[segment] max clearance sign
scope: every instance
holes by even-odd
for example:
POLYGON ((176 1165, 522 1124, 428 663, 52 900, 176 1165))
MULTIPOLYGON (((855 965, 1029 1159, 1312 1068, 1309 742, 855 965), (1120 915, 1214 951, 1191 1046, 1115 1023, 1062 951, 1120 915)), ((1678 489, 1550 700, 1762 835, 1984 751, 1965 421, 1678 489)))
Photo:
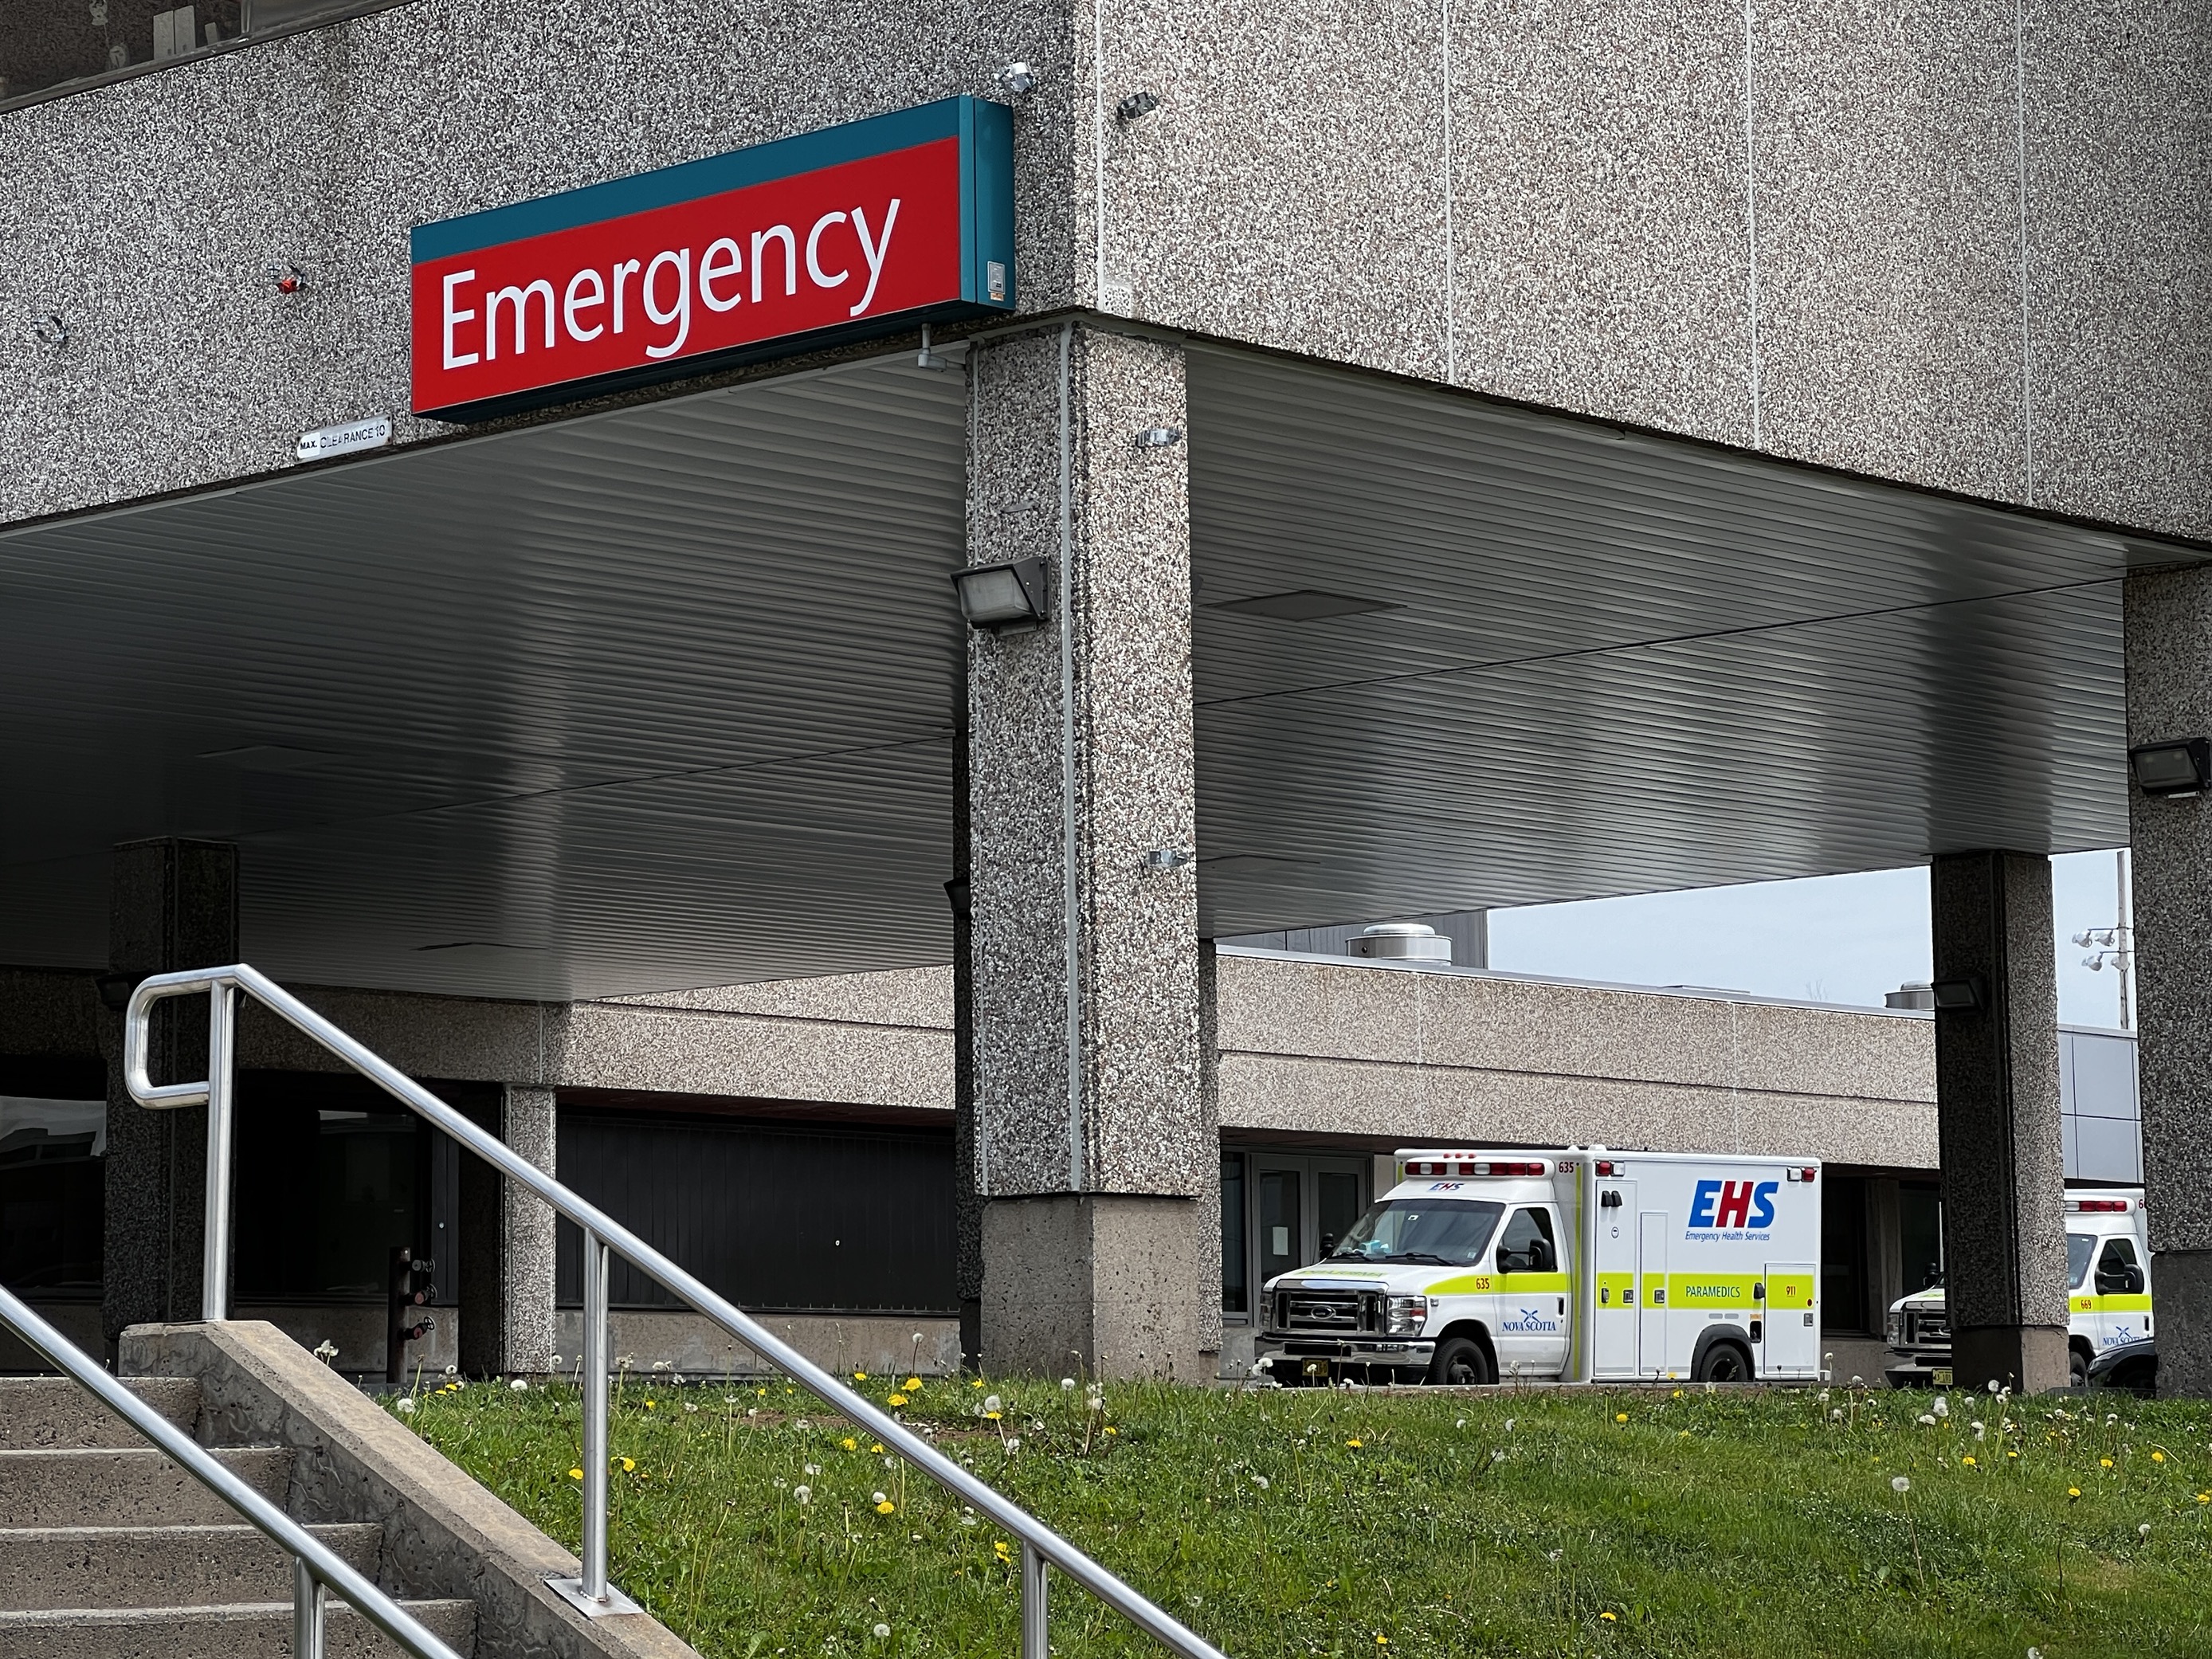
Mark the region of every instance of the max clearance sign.
POLYGON ((1012 119, 1005 106, 963 97, 421 228, 412 233, 412 404, 416 413, 464 421, 705 371, 728 363, 935 321, 1007 311, 1014 306, 1012 119))

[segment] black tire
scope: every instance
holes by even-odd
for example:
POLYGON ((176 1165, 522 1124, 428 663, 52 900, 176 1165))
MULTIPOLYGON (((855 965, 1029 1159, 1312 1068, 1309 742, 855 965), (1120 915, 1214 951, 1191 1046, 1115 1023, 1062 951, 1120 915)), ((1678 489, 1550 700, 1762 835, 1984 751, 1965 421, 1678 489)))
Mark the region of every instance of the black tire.
POLYGON ((2080 1348, 2069 1348, 2069 1384, 2077 1390, 2087 1387, 2089 1359, 2080 1348))
POLYGON ((1488 1384, 1496 1381, 1490 1357, 1482 1345, 1468 1336, 1449 1337, 1437 1346, 1426 1379, 1432 1384, 1488 1384))
POLYGON ((1754 1380, 1754 1371, 1750 1355, 1742 1346, 1733 1341, 1723 1340, 1712 1343, 1700 1358, 1695 1369, 1693 1380, 1699 1382, 1747 1382, 1754 1380))

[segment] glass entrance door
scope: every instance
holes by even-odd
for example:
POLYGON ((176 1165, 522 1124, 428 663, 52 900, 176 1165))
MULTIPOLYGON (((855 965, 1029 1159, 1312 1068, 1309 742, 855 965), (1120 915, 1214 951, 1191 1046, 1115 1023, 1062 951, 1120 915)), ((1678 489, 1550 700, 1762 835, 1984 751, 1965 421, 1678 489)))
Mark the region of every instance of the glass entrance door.
MULTIPOLYGON (((1370 1183, 1370 1160, 1358 1156, 1273 1152, 1257 1150, 1244 1153, 1244 1174, 1236 1184, 1249 1195, 1249 1216, 1245 1218, 1244 1257, 1255 1268, 1253 1291, 1277 1275, 1311 1263, 1327 1255, 1352 1228, 1367 1206, 1370 1183)), ((1224 1166, 1224 1274, 1237 1253, 1228 1243, 1233 1223, 1227 1200, 1233 1182, 1224 1166)))

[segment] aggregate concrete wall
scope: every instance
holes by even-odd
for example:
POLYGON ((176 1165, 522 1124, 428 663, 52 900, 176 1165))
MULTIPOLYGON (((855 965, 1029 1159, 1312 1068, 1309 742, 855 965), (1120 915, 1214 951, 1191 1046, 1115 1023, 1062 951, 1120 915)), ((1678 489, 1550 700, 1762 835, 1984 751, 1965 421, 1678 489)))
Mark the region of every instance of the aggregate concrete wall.
MULTIPOLYGON (((1152 0, 873 0, 866 6, 718 7, 696 0, 614 12, 575 0, 428 0, 0 115, 15 186, 0 204, 0 311, 68 320, 65 349, 12 330, 0 352, 0 522, 283 470, 301 429, 406 407, 405 234, 409 226, 966 91, 992 96, 1000 65, 1026 58, 1042 76, 1018 111, 1020 295, 1030 312, 1072 305, 1946 488, 2179 533, 2212 533, 2212 428, 2198 390, 2212 362, 2212 146, 2203 142, 2212 12, 2190 0, 1912 0, 1622 4, 1616 0, 1316 0, 1273 9, 1229 0, 1170 9, 1152 0), (272 259, 305 267, 308 292, 280 297, 261 275, 272 259), (1125 123, 1113 106, 1141 89, 1158 107, 1125 123)), ((403 416, 402 443, 447 430, 403 416)))

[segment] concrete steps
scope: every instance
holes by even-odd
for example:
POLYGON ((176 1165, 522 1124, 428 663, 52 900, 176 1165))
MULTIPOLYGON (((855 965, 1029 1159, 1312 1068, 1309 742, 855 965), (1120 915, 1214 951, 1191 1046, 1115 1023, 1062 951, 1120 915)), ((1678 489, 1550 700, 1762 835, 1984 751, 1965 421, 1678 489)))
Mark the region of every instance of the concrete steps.
MULTIPOLYGON (((287 1553, 67 1378, 0 1378, 0 1659, 41 1659, 64 1654, 97 1659, 276 1659, 292 1649, 292 1564, 287 1553)), ((294 1454, 276 1446, 217 1448, 216 1457, 260 1494, 283 1508, 293 1474, 294 1454)), ((310 1533, 374 1583, 379 1581, 384 1529, 373 1522, 312 1525, 310 1533)), ((331 1656, 397 1656, 401 1650, 349 1608, 333 1601, 327 1624, 331 1656)), ((198 1384, 187 1379, 143 1379, 129 1386, 173 1424, 191 1433, 201 1418, 198 1384)), ((476 1610, 467 1601, 423 1601, 402 1603, 464 1656, 474 1651, 476 1610)))

